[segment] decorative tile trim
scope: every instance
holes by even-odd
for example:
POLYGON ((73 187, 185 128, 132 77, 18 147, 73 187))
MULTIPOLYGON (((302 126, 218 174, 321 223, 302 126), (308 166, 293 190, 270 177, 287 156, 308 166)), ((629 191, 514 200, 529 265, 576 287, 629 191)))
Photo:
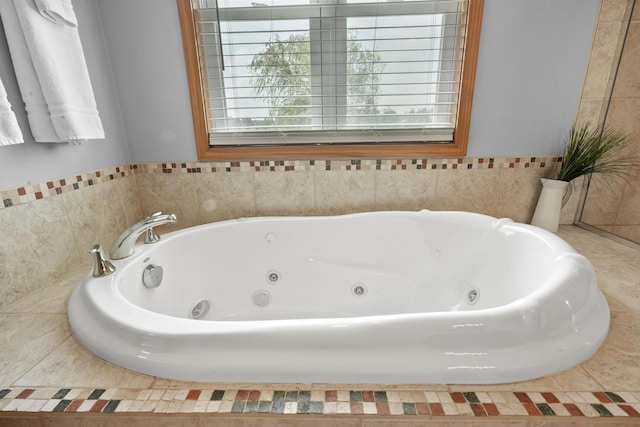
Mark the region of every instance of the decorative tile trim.
POLYGON ((167 174, 236 172, 274 172, 325 171, 347 170, 356 171, 428 170, 508 169, 533 168, 550 168, 562 161, 562 157, 552 156, 477 158, 434 158, 412 159, 375 159, 353 160, 284 160, 225 162, 181 162, 133 163, 76 175, 1 191, 2 203, 0 209, 8 208, 36 200, 54 196, 131 175, 160 173, 167 174))
POLYGON ((530 156, 528 157, 479 158, 433 158, 411 159, 375 159, 353 160, 281 160, 230 162, 186 162, 140 163, 132 165, 135 173, 204 173, 227 172, 276 172, 299 171, 321 171, 344 170, 364 171, 389 170, 430 170, 471 169, 540 168, 551 167, 560 162, 563 158, 555 156, 530 156))
POLYGON ((570 417, 623 417, 640 418, 640 392, 614 392, 608 391, 586 392, 464 392, 397 390, 325 390, 185 389, 180 390, 166 389, 131 390, 127 389, 68 389, 8 388, 0 390, 0 412, 30 412, 159 413, 194 413, 265 414, 363 415, 423 417, 444 416, 492 417, 503 416, 570 417))
POLYGON ((27 185, 11 189, 0 191, 0 196, 2 199, 1 209, 28 203, 32 201, 54 196, 73 191, 89 186, 96 185, 120 178, 128 176, 132 174, 131 165, 124 165, 85 173, 39 183, 27 185))

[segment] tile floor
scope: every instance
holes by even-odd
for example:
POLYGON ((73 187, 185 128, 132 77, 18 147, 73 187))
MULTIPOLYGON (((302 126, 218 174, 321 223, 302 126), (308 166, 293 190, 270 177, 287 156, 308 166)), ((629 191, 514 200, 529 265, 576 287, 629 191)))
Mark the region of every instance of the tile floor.
MULTIPOLYGON (((82 414, 105 413, 137 415, 125 421, 143 424, 144 417, 173 414, 167 421, 173 420, 180 425, 198 426, 229 425, 247 426, 264 416, 269 425, 285 425, 304 416, 304 425, 352 425, 357 426, 410 425, 430 419, 437 419, 450 425, 479 421, 479 417, 495 417, 485 425, 505 422, 510 425, 537 426, 580 422, 640 425, 640 276, 640 252, 628 247, 573 226, 562 226, 559 234, 591 260, 597 272, 599 285, 607 297, 612 315, 611 329, 606 342, 593 358, 571 369, 532 381, 490 386, 441 385, 287 384, 219 384, 180 382, 135 373, 114 366, 95 357, 76 342, 70 333, 66 316, 66 303, 73 288, 88 271, 82 269, 4 309, 0 317, 0 425, 37 425, 48 425, 46 420, 60 421, 62 416, 78 416, 82 414), (192 416, 211 412, 215 417, 201 419, 192 416), (177 414, 188 415, 183 423, 177 414)), ((85 425, 82 417, 78 422, 70 425, 85 425)))

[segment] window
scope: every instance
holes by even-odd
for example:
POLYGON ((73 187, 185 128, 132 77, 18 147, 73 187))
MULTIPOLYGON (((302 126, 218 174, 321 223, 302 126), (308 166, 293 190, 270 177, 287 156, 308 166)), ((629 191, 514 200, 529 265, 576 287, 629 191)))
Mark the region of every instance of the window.
POLYGON ((178 0, 187 65, 199 158, 203 160, 226 159, 393 157, 466 154, 466 150, 483 0, 261 0, 178 0))

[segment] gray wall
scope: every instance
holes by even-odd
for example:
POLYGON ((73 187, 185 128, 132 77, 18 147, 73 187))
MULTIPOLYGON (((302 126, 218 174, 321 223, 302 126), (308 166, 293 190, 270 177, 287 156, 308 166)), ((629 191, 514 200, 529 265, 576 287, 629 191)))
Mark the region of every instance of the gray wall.
POLYGON ((130 157, 116 90, 114 83, 102 28, 102 22, 96 0, 74 0, 74 7, 79 23, 79 30, 96 100, 105 131, 106 140, 86 141, 79 146, 65 144, 43 144, 34 142, 30 132, 13 69, 3 29, 0 33, 0 74, 21 127, 25 141, 24 144, 0 147, 0 189, 9 188, 27 184, 122 164, 129 162, 130 157))
POLYGON ((561 154, 564 147, 563 141, 575 119, 599 7, 600 0, 486 0, 477 71, 468 153, 471 157, 561 154))
POLYGON ((105 36, 112 61, 113 72, 120 97, 126 132, 130 142, 131 162, 197 160, 189 94, 176 0, 99 0, 99 6, 102 14, 105 36))
MULTIPOLYGON (((575 117, 600 0, 486 0, 468 151, 469 156, 498 156, 560 154, 562 142, 575 117)), ((196 160, 188 94, 176 4, 175 0, 100 0, 107 42, 112 59, 133 161, 161 161, 196 160)))
MULTIPOLYGON (((0 188, 131 162, 174 161, 196 161, 196 154, 179 24, 175 0, 73 0, 80 22, 80 29, 97 100, 107 133, 107 141, 88 142, 79 147, 35 144, 31 140, 24 146, 0 147, 0 188)), ((575 117, 599 4, 599 0, 486 0, 468 152, 472 157, 561 154, 562 141, 575 117)), ((0 39, 0 72, 15 105, 17 88, 5 59, 8 55, 4 41, 0 39)), ((28 133, 23 112, 20 117, 24 132, 28 133)))

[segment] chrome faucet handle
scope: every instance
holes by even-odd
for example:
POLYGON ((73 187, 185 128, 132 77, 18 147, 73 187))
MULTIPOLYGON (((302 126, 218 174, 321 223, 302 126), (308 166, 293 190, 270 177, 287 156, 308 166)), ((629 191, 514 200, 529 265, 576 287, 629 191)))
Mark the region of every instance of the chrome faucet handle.
MULTIPOLYGON (((159 241, 161 237, 160 236, 155 230, 152 226, 151 228, 147 229, 146 234, 145 232, 144 243, 146 244, 150 244, 155 243, 159 241)), ((150 220, 163 214, 162 211, 158 211, 148 216, 147 219, 150 220)))
POLYGON ((155 243, 159 241, 161 237, 160 236, 155 230, 152 226, 151 228, 147 229, 146 234, 145 232, 144 243, 146 244, 150 244, 155 243))
POLYGON ((115 271, 115 267, 110 261, 106 259, 103 251, 100 244, 95 244, 87 251, 90 253, 95 255, 95 259, 93 273, 93 277, 103 277, 111 274, 115 271))

